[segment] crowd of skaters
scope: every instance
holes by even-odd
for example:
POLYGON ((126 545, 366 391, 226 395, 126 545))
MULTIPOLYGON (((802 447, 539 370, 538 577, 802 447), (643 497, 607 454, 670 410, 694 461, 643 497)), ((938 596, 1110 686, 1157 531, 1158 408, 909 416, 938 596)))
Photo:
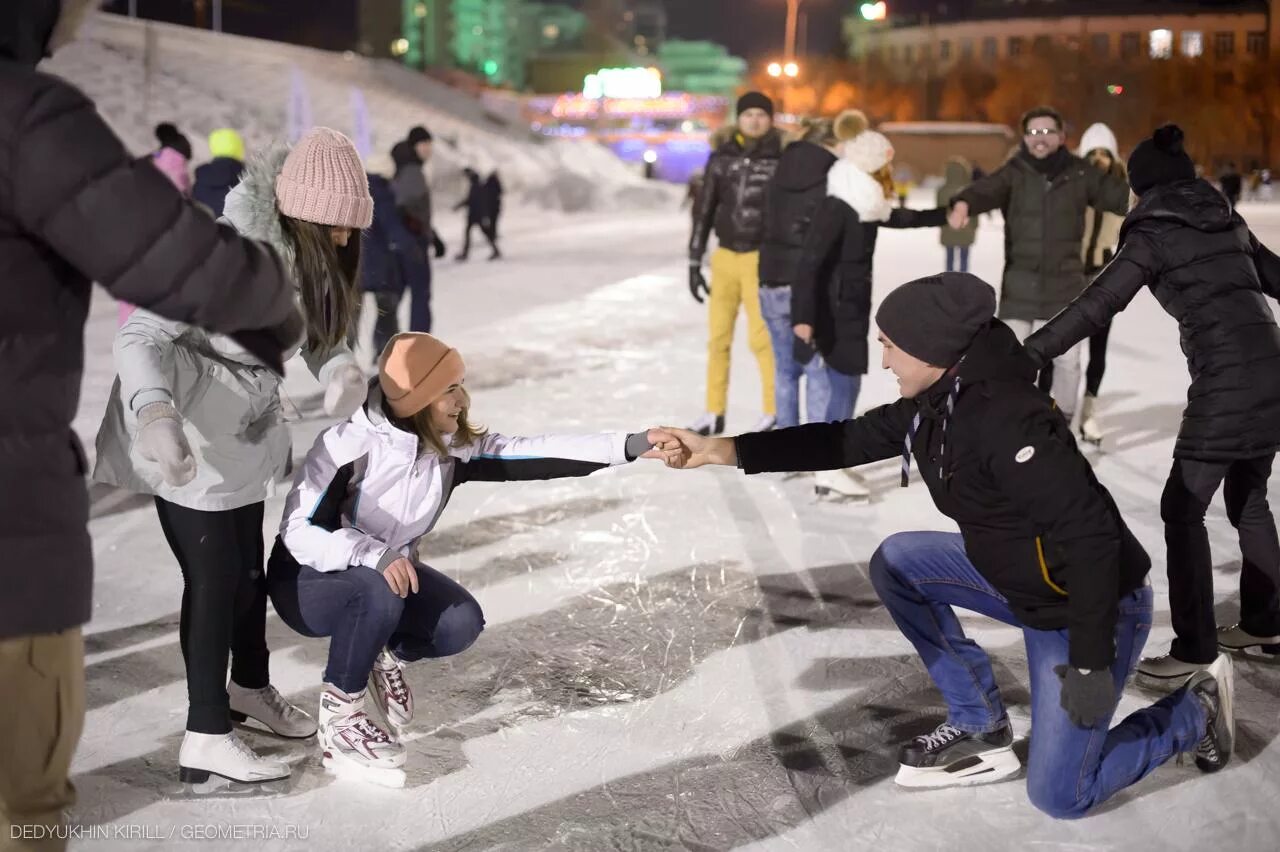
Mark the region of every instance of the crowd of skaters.
MULTIPOLYGON (((415 706, 402 666, 465 651, 485 626, 478 602, 463 588, 419 561, 416 544, 435 525, 452 489, 468 482, 579 476, 646 456, 679 470, 724 463, 746 471, 837 471, 900 457, 903 485, 918 477, 960 532, 905 531, 884 540, 871 559, 869 578, 897 625, 918 651, 946 704, 946 721, 900 746, 897 783, 910 788, 1002 781, 1023 771, 989 659, 965 634, 953 606, 1023 628, 1031 677, 1033 732, 1026 780, 1032 804, 1057 818, 1079 818, 1179 753, 1211 773, 1229 764, 1234 744, 1231 652, 1280 646, 1279 553, 1265 485, 1280 438, 1280 334, 1266 298, 1280 296, 1280 264, 1216 188, 1197 177, 1177 126, 1160 127, 1128 156, 1128 175, 1067 151, 1062 117, 1047 107, 1025 114, 1019 154, 929 211, 894 206, 893 146, 857 111, 811 124, 803 141, 784 146, 767 96, 745 94, 731 135, 714 151, 693 214, 688 284, 695 299, 709 301, 708 409, 693 428, 519 439, 473 426, 462 354, 423 330, 389 334, 370 382, 348 346, 361 298, 360 262, 379 204, 360 153, 345 135, 325 127, 248 157, 216 220, 162 162, 184 147, 175 127, 160 127, 155 156, 133 159, 78 90, 34 67, 73 33, 82 0, 20 0, 22 11, 0 26, 0 129, 7 147, 0 255, 20 286, 4 289, 0 309, 24 322, 5 329, 0 430, 0 533, 9 557, 0 609, 2 827, 59 824, 74 794, 66 774, 84 719, 83 636, 93 591, 84 456, 70 424, 76 412, 91 281, 131 306, 113 347, 118 376, 98 438, 97 480, 153 497, 158 523, 185 578, 180 629, 189 707, 177 765, 184 781, 266 782, 289 776, 288 763, 253 751, 232 728, 250 718, 284 737, 317 738, 326 768, 390 786, 403 784, 403 733, 415 706), (1179 322, 1193 386, 1163 502, 1175 639, 1169 655, 1141 658, 1154 607, 1147 556, 1072 436, 1079 352, 1145 286, 1179 322), (945 271, 895 287, 874 315, 883 366, 895 375, 902 398, 855 417, 858 381, 869 365, 871 263, 879 227, 968 229, 976 215, 998 207, 1007 213, 1003 294, 964 270, 945 271), (262 537, 264 504, 290 465, 290 435, 278 412, 283 361, 299 350, 323 391, 324 411, 333 418, 295 474, 269 562, 262 537), (271 685, 264 624, 267 599, 296 632, 331 640, 316 718, 271 685), (1241 624, 1216 627, 1204 510, 1223 484, 1243 555, 1241 624), (732 323, 744 308, 765 394, 756 430, 722 438, 732 323), (1119 243, 1087 288, 1086 211, 1124 216, 1119 243), (1169 695, 1110 726, 1127 679, 1135 669, 1172 687, 1169 695), (782 349, 790 355, 786 382, 828 383, 820 418, 801 424, 796 393, 773 384, 782 349), (719 240, 708 281, 700 267, 713 231, 719 240), (1034 381, 1053 363, 1052 397, 1034 381)), ((417 249, 445 254, 420 186, 397 171, 381 199, 417 249)), ((416 127, 398 148, 401 167, 430 158, 431 134, 416 127)), ((494 241, 497 210, 479 222, 494 241)))

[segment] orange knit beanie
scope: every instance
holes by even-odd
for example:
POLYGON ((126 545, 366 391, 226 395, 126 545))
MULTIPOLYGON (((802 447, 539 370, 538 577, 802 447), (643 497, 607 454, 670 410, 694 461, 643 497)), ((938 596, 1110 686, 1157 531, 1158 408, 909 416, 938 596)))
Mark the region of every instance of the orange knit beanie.
POLYGON ((465 376, 465 367, 462 357, 457 351, 429 333, 406 332, 395 335, 386 345, 379 359, 379 380, 382 391, 393 413, 398 417, 411 417, 441 397, 452 385, 460 383, 465 376))

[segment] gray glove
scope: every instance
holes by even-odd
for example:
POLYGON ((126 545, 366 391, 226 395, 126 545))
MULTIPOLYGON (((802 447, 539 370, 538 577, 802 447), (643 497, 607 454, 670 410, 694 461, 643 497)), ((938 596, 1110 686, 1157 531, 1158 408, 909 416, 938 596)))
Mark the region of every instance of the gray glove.
POLYGON ((353 364, 335 370, 329 379, 324 398, 324 409, 327 415, 346 419, 357 410, 366 400, 368 387, 366 378, 361 370, 353 364))
POLYGON ((146 460, 158 464, 165 483, 174 487, 180 487, 190 482, 196 475, 197 465, 183 430, 181 418, 174 406, 168 403, 159 402, 146 405, 137 414, 138 427, 136 439, 136 446, 141 457, 146 460))

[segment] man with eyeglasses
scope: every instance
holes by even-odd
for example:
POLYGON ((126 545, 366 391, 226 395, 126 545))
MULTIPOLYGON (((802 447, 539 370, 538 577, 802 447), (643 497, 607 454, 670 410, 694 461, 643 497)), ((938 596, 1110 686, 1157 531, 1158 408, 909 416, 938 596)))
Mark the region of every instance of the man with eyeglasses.
MULTIPOLYGON (((1085 212, 1089 207, 1123 216, 1127 213, 1130 192, 1124 179, 1102 172, 1064 147, 1063 119, 1053 107, 1041 106, 1026 112, 1021 119, 1023 141, 1017 153, 998 170, 963 189, 952 201, 948 224, 962 229, 971 217, 998 208, 1005 214, 1005 264, 998 316, 1023 340, 1064 308, 1084 289, 1085 279, 1082 258, 1085 212)), ((1082 341, 1053 362, 1052 396, 1069 424, 1077 406, 1082 372, 1082 353, 1087 341, 1082 341)))

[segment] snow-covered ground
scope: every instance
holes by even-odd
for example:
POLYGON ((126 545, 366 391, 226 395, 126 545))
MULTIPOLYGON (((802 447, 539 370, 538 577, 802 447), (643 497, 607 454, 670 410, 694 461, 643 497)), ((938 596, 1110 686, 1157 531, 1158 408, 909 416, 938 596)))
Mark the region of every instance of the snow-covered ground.
MULTIPOLYGON (((1023 782, 908 795, 893 785, 897 744, 941 721, 937 692, 868 586, 865 563, 882 537, 905 528, 951 529, 918 482, 900 490, 896 461, 866 471, 875 499, 864 507, 816 502, 808 478, 746 477, 731 468, 679 473, 641 462, 574 481, 469 485, 457 492, 423 558, 469 587, 484 607, 489 626, 469 652, 407 669, 417 700, 405 790, 376 789, 324 774, 314 745, 248 734, 252 746, 287 757, 296 774, 282 790, 245 796, 190 797, 181 791, 175 766, 186 706, 177 630, 180 578, 148 503, 95 490, 96 597, 88 638, 88 718, 73 772, 80 797, 73 818, 102 839, 79 842, 82 849, 249 848, 234 840, 183 840, 196 834, 276 832, 253 848, 337 850, 441 849, 695 850, 1186 849, 1275 850, 1280 829, 1279 669, 1246 660, 1237 665, 1238 755, 1219 776, 1169 763, 1084 821, 1054 822, 1029 805, 1023 782), (116 828, 147 839, 121 840, 116 828)), ((687 295, 682 249, 688 217, 671 212, 515 220, 509 226, 507 262, 440 265, 437 271, 437 330, 467 357, 476 419, 499 431, 635 429, 690 419, 702 409, 706 311, 687 295)), ((1116 322, 1103 396, 1107 441, 1096 468, 1156 561, 1157 614, 1149 648, 1161 650, 1170 639, 1158 504, 1187 381, 1174 325, 1145 292, 1116 322)), ((272 614, 268 626, 274 683, 309 709, 316 705, 326 643, 296 636, 272 614)), ((991 652, 1019 734, 1027 731, 1027 676, 1020 632, 971 615, 964 624, 991 652)), ((882 232, 876 266, 877 292, 940 267, 944 253, 931 232, 882 232)), ((79 429, 90 444, 109 381, 114 309, 99 297, 87 332, 89 368, 79 429)), ((1221 622, 1235 615, 1239 557, 1220 503, 1209 518, 1221 622)), ((746 429, 759 414, 759 386, 740 329, 734 357, 729 430, 746 429)), ((325 424, 314 414, 315 383, 297 371, 289 379, 299 454, 325 424)), ((976 273, 996 282, 1003 248, 998 222, 984 220, 973 259, 976 273)), ((1280 209, 1245 209, 1263 239, 1280 245, 1280 209)), ((872 370, 859 410, 890 400, 894 387, 887 374, 872 370)), ((1121 713, 1151 699, 1131 688, 1121 713)), ((267 536, 282 508, 278 498, 267 505, 267 536)))
POLYGON ((430 168, 441 208, 464 194, 463 166, 471 166, 484 175, 497 168, 508 192, 508 201, 554 210, 662 208, 677 190, 647 180, 601 145, 577 140, 548 139, 486 111, 480 101, 394 63, 171 25, 131 20, 117 15, 97 14, 88 19, 78 38, 41 67, 71 80, 97 102, 99 111, 132 150, 140 154, 156 147, 153 126, 162 121, 174 122, 191 140, 196 165, 208 159, 207 134, 224 125, 241 131, 250 150, 289 136, 291 107, 298 126, 323 125, 337 128, 367 148, 371 170, 390 171, 389 149, 414 125, 425 124, 436 136, 435 154, 430 168))

